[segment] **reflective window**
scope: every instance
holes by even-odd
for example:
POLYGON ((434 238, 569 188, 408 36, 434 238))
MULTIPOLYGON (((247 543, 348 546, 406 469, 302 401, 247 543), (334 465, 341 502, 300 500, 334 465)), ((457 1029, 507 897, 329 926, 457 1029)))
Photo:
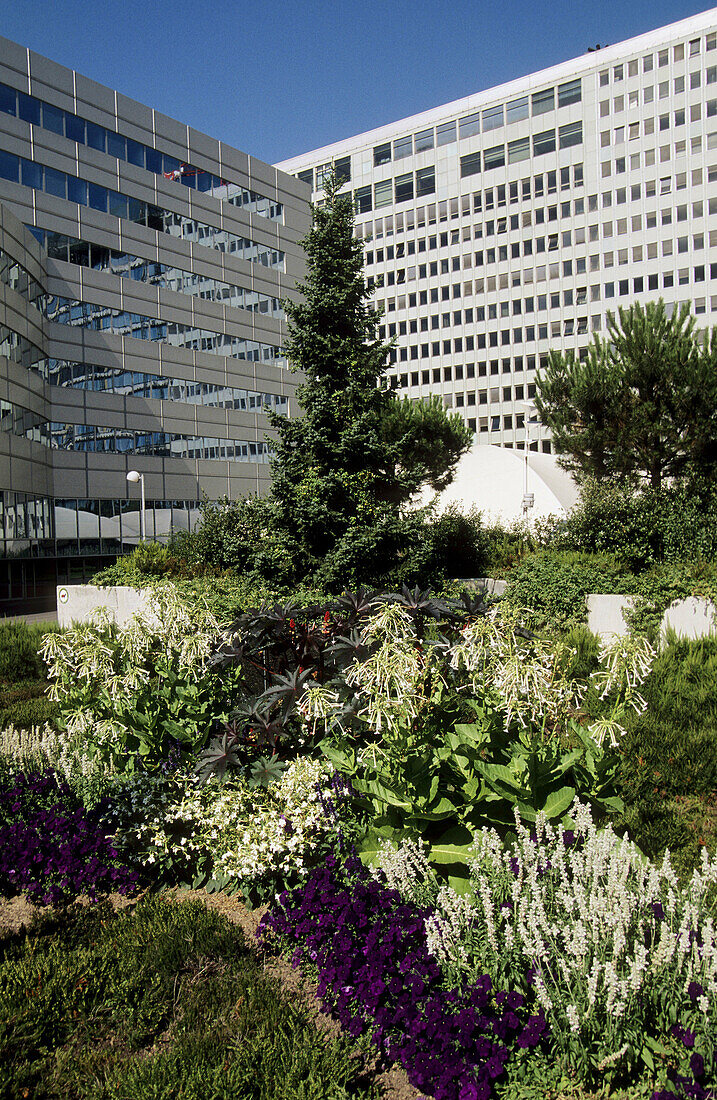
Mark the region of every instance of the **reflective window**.
POLYGON ((463 139, 480 133, 480 114, 477 112, 459 120, 459 138, 463 139))
POLYGON ((432 128, 421 131, 415 135, 415 152, 418 153, 425 150, 431 150, 434 146, 434 132, 432 128))
POLYGON ((391 143, 387 142, 374 148, 373 152, 374 156, 374 166, 378 166, 391 162, 391 143))
POLYGON ((354 193, 354 207, 356 213, 362 213, 369 212, 372 208, 372 193, 371 184, 358 189, 354 193))
POLYGON ((556 150, 555 133, 554 129, 533 135, 533 149, 534 155, 540 155, 552 152, 556 150))
POLYGON ((527 137, 508 143, 508 163, 511 164, 528 159, 530 155, 530 139, 527 137))
POLYGON ((531 100, 532 114, 535 116, 553 110, 555 105, 554 100, 554 89, 550 88, 531 94, 531 100))
POLYGON ((414 182, 413 173, 408 173, 395 178, 395 198, 396 202, 408 201, 414 198, 414 182))
POLYGON ((505 146, 501 145, 484 150, 484 166, 485 170, 503 166, 505 163, 505 146))
POLYGON ((581 100, 581 80, 577 79, 572 81, 561 84, 558 88, 558 108, 582 101, 581 100))
POLYGON ((483 132, 504 126, 504 109, 502 104, 499 105, 489 108, 482 111, 482 128, 483 132))
POLYGON ((561 149, 577 145, 582 143, 582 121, 577 122, 561 126, 559 130, 559 146, 561 149))
POLYGON ((41 121, 41 105, 39 100, 23 92, 18 92, 18 117, 25 121, 39 126, 41 121))
POLYGON ((393 200, 393 183, 391 179, 374 183, 374 206, 378 208, 391 204, 393 200))
POLYGON ((480 173, 481 169, 481 155, 480 150, 460 158, 460 173, 462 178, 472 175, 480 173))
POLYGON ((524 96, 509 102, 506 106, 506 122, 509 124, 529 117, 529 103, 528 96, 524 96))
POLYGON ((394 160, 402 159, 413 154, 413 141, 412 134, 404 137, 394 140, 393 145, 393 152, 394 160))
POLYGON ((416 192, 417 196, 427 195, 435 192, 435 166, 430 166, 416 171, 416 192))
POLYGON ((456 142, 456 123, 452 121, 440 125, 436 127, 436 143, 439 147, 456 142))

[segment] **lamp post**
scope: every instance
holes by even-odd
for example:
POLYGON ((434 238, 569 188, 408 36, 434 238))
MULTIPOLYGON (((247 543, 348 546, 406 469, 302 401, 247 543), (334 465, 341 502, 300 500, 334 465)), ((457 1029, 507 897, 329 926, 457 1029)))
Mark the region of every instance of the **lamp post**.
POLYGON ((535 412, 535 404, 531 401, 520 401, 515 403, 525 409, 525 415, 524 419, 526 436, 525 437, 524 462, 524 478, 522 508, 523 517, 527 518, 528 512, 534 505, 534 494, 528 492, 528 464, 530 444, 530 418, 535 412))
POLYGON ((128 482, 135 483, 139 482, 141 489, 141 502, 140 525, 140 536, 142 541, 146 541, 146 522, 145 499, 145 492, 144 475, 135 470, 130 470, 125 477, 128 482))

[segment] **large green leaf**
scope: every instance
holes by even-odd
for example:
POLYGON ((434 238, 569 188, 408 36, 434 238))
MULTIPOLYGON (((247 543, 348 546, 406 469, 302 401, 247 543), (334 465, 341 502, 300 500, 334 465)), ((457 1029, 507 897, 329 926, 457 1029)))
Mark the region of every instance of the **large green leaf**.
POLYGON ((568 786, 564 786, 558 790, 550 793, 543 806, 542 809, 548 820, 553 820, 557 818, 561 818, 574 801, 576 792, 574 787, 568 786))
POLYGON ((473 836, 470 830, 463 826, 454 826, 443 834, 440 838, 430 845, 427 854, 430 862, 441 865, 458 863, 467 864, 471 857, 473 844, 473 836))

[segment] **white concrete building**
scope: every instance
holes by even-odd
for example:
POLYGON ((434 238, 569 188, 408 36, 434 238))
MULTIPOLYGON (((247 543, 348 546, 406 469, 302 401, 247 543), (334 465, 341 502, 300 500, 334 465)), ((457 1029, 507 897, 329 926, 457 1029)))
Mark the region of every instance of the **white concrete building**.
MULTIPOLYGON (((392 384, 405 396, 442 393, 446 406, 460 412, 481 442, 519 448, 525 447, 525 403, 534 395, 534 378, 549 349, 585 349, 593 332, 605 332, 607 312, 637 301, 689 302, 699 321, 711 326, 717 317, 717 151, 717 8, 705 13, 497 87, 291 159, 276 166, 310 184, 321 202, 323 177, 333 163, 354 195, 358 233, 364 241, 367 274, 384 315, 385 336, 398 338, 391 370, 392 384)), ((548 432, 531 426, 531 449, 550 452, 548 432)))

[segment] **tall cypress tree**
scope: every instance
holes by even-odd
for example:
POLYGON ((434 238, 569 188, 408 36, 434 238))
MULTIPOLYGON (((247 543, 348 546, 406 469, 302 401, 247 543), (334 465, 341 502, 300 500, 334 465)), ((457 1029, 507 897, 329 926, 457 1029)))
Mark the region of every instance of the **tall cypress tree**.
POLYGON ((308 273, 299 288, 301 301, 284 303, 290 323, 286 353, 292 369, 303 372, 305 380, 297 388, 297 398, 304 414, 292 420, 275 414, 270 417, 276 437, 272 492, 275 515, 295 558, 297 577, 312 573, 343 540, 361 541, 368 529, 378 533, 379 542, 390 530, 395 544, 400 507, 426 481, 442 488, 471 438, 461 419, 433 406, 429 415, 418 417, 396 400, 387 388, 384 376, 390 348, 376 337, 380 314, 369 304, 370 292, 364 280, 362 244, 353 236, 354 218, 350 195, 339 195, 340 181, 333 175, 325 184, 325 204, 313 207, 313 226, 303 243, 308 273), (442 459, 437 465, 430 439, 435 438, 442 459))

